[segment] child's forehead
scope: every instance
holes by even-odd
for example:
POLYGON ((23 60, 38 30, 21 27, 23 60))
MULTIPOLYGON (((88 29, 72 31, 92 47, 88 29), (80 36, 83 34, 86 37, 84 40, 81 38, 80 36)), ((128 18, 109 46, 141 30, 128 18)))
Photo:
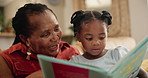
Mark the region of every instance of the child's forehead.
POLYGON ((90 23, 83 25, 81 29, 81 32, 98 32, 96 33, 101 32, 105 32, 107 29, 105 23, 90 23))
POLYGON ((95 18, 91 18, 91 19, 86 20, 82 22, 82 25, 88 24, 99 23, 105 23, 103 20, 95 18))
POLYGON ((106 24, 106 23, 100 20, 94 20, 86 23, 84 23, 81 25, 81 29, 79 30, 84 31, 97 31, 95 32, 105 30, 107 29, 106 24))
POLYGON ((98 27, 101 26, 99 27, 106 26, 105 22, 104 22, 101 20, 92 20, 90 21, 85 22, 81 25, 83 30, 83 28, 87 28, 98 27))

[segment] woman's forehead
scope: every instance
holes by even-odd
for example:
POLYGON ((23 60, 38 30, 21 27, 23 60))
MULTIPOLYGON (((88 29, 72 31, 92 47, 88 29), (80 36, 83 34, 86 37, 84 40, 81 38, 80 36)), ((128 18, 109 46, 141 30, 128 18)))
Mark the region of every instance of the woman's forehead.
POLYGON ((58 22, 56 18, 53 13, 49 11, 45 11, 45 12, 35 15, 29 16, 28 18, 29 24, 33 29, 34 30, 38 30, 36 31, 40 30, 41 31, 46 30, 49 29, 47 30, 52 29, 50 30, 54 29, 54 27, 58 25, 58 22))
POLYGON ((45 12, 39 14, 35 14, 28 16, 28 20, 31 25, 38 24, 43 24, 47 22, 52 23, 58 23, 56 18, 53 13, 49 11, 45 11, 45 12))

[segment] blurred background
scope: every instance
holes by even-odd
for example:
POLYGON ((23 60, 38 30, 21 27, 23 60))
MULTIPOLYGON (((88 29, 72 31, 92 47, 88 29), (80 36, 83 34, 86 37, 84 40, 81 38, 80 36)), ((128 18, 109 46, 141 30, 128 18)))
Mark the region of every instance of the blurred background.
MULTIPOLYGON (((109 37, 129 37, 135 40, 136 44, 142 40, 145 36, 148 36, 148 0, 0 0, 0 49, 3 50, 9 48, 9 46, 11 46, 14 39, 14 32, 12 28, 11 21, 11 20, 14 16, 18 8, 19 8, 25 4, 28 3, 41 3, 45 4, 54 11, 58 18, 59 22, 60 25, 63 31, 63 40, 69 42, 71 45, 72 43, 73 35, 73 31, 69 28, 71 27, 70 21, 70 18, 73 12, 81 9, 84 10, 95 10, 100 11, 105 10, 110 11, 113 17, 113 23, 110 29, 109 37)), ((128 43, 131 45, 133 44, 128 43)))

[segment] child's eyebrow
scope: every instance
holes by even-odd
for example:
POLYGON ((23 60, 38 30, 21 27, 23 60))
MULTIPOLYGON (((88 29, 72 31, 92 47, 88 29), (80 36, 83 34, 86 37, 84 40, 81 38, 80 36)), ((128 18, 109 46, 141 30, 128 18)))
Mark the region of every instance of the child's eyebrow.
MULTIPOLYGON (((92 36, 93 35, 88 33, 86 34, 85 35, 85 36, 88 35, 92 36)), ((105 33, 99 33, 101 34, 97 34, 100 35, 105 35, 105 33)))
POLYGON ((90 35, 91 36, 93 34, 87 34, 89 33, 85 34, 86 35, 90 35))

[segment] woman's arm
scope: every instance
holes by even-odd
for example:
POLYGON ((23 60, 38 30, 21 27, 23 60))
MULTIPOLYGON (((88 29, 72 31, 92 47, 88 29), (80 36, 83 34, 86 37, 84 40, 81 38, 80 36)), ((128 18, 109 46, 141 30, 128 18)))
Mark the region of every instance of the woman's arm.
POLYGON ((44 78, 43 75, 42 71, 40 70, 38 71, 37 71, 27 76, 26 78, 44 78))
POLYGON ((2 56, 0 56, 0 78, 14 78, 12 73, 8 65, 2 56))
POLYGON ((148 73, 142 68, 140 68, 139 72, 137 76, 137 77, 142 78, 148 78, 148 73))

